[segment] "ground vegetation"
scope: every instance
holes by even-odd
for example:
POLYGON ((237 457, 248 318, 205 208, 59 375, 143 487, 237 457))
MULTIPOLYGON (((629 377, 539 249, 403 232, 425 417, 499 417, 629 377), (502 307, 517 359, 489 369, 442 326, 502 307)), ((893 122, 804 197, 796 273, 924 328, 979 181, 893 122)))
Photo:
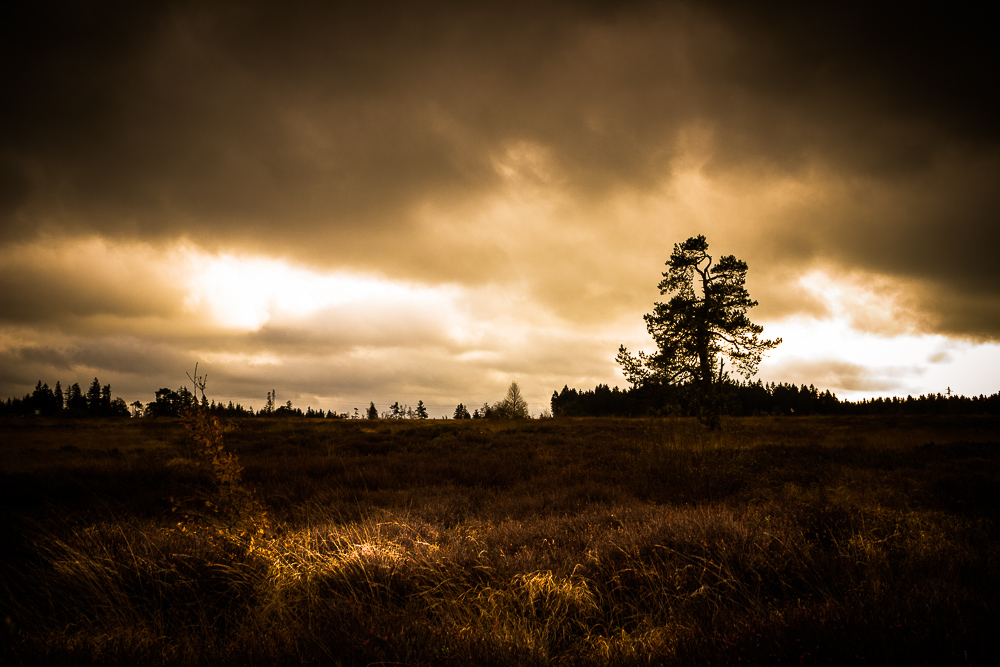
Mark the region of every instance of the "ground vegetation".
POLYGON ((313 420, 282 418, 231 421, 202 412, 182 419, 87 420, 9 419, 0 421, 0 516, 5 538, 0 544, 0 663, 9 664, 163 665, 310 664, 504 665, 987 664, 996 652, 995 622, 1000 596, 1000 420, 992 416, 767 417, 722 419, 720 430, 709 431, 692 418, 501 420, 313 420))

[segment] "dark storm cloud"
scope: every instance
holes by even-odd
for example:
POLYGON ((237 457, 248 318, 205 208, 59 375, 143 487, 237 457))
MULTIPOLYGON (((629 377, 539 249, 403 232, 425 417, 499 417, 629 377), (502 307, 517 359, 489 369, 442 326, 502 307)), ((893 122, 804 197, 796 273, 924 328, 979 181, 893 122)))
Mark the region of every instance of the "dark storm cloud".
MULTIPOLYGON (((1000 243, 997 59, 983 18, 970 9, 926 3, 891 8, 837 3, 496 3, 151 3, 99 2, 32 5, 9 15, 3 35, 0 165, 0 213, 4 239, 35 239, 39 233, 98 234, 124 239, 190 239, 208 249, 238 246, 320 264, 377 270, 387 275, 474 282, 523 272, 534 293, 571 318, 610 309, 629 285, 588 285, 576 310, 569 303, 583 270, 597 283, 635 277, 613 267, 630 256, 628 224, 590 213, 615 192, 656 192, 673 174, 689 128, 705 132, 703 174, 739 195, 784 178, 811 183, 816 191, 751 230, 735 219, 718 228, 745 245, 725 249, 764 263, 750 265, 773 282, 764 291, 780 291, 784 276, 818 259, 912 282, 938 330, 982 338, 1000 336, 1000 268, 992 255, 1000 243), (522 250, 474 228, 482 203, 503 188, 511 159, 525 185, 573 203, 553 215, 613 256, 594 272, 585 253, 559 253, 567 263, 561 277, 543 260, 511 269, 522 250), (460 223, 444 227, 420 214, 429 208, 460 223)), ((5 272, 4 317, 30 318, 37 307, 30 285, 5 272)), ((666 250, 676 230, 663 220, 666 250)))

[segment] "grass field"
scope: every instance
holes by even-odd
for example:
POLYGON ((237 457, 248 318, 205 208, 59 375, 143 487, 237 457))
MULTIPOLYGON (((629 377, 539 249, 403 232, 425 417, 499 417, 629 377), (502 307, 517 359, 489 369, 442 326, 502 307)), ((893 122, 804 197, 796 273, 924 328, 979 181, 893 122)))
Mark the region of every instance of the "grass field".
POLYGON ((987 664, 994 657, 1000 605, 1000 418, 752 418, 728 420, 713 434, 690 420, 368 421, 255 419, 206 433, 173 420, 0 422, 2 543, 0 660, 3 664, 188 665, 488 665, 987 664), (206 458, 204 449, 221 437, 225 447, 206 458))

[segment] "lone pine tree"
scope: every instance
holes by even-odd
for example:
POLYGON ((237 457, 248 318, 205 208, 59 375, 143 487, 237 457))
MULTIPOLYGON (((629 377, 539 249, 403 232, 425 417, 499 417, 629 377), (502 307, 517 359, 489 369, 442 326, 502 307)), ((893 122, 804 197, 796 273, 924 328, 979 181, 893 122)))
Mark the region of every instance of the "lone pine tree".
POLYGON ((655 303, 653 312, 644 316, 648 331, 659 348, 653 355, 640 352, 634 357, 622 344, 616 357, 626 378, 635 387, 651 383, 664 384, 689 384, 694 388, 700 420, 711 428, 719 426, 717 387, 726 377, 724 364, 727 357, 738 372, 747 378, 755 374, 764 353, 781 343, 781 339, 761 339, 763 328, 750 321, 746 311, 759 304, 750 297, 745 285, 747 264, 731 255, 723 256, 713 265, 706 238, 700 234, 675 245, 659 286, 661 295, 672 295, 666 303, 655 303))

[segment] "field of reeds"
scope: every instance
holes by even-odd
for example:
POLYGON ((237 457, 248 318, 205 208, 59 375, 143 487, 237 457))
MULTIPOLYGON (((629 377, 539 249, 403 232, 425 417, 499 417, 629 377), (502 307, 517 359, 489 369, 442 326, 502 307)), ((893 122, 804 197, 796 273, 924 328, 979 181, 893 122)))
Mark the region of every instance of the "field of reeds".
POLYGON ((14 420, 0 423, 0 617, 0 664, 105 665, 651 665, 986 664, 996 651, 1000 596, 1000 421, 994 417, 732 418, 714 433, 687 419, 472 421, 254 420, 223 425, 195 415, 185 420, 68 421, 14 420))

